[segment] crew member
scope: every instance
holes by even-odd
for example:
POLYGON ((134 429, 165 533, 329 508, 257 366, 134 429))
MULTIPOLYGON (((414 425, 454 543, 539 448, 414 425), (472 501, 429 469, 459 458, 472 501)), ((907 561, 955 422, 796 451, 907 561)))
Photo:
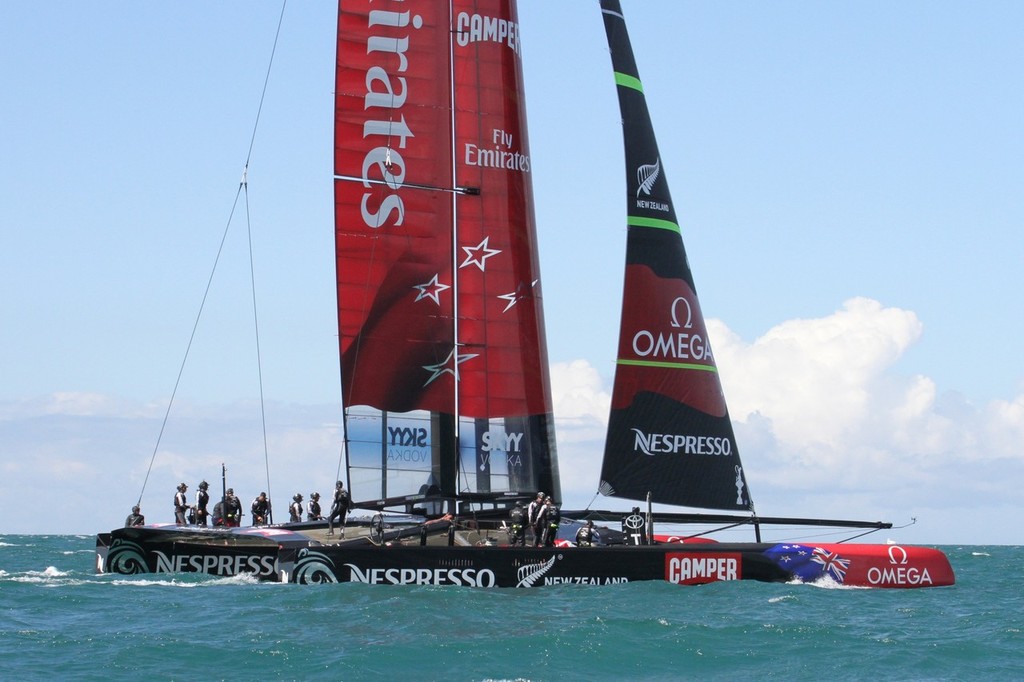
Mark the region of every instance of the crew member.
POLYGON ((549 496, 545 498, 545 509, 543 515, 545 527, 544 532, 544 545, 550 547, 554 546, 556 537, 560 526, 560 510, 553 502, 552 498, 549 496))
POLYGON ((289 522, 302 522, 303 507, 302 503, 303 497, 301 493, 298 493, 293 496, 293 502, 290 506, 289 510, 290 516, 289 522))
POLYGON ((208 511, 207 507, 209 500, 208 488, 209 484, 204 480, 198 485, 198 489, 196 494, 195 517, 195 524, 201 526, 207 526, 208 511))
POLYGON ((579 528, 576 534, 576 545, 579 547, 592 547, 594 537, 593 520, 588 520, 585 525, 579 528))
POLYGON ((511 546, 524 546, 525 542, 525 523, 526 515, 521 503, 517 502, 510 513, 510 529, 509 534, 511 546))
POLYGON ((317 492, 313 492, 307 506, 307 520, 313 521, 314 520, 323 520, 320 503, 319 504, 320 494, 317 492))
POLYGON ((186 524, 186 513, 188 509, 186 493, 187 489, 187 485, 183 482, 178 485, 176 493, 174 497, 174 504, 175 524, 181 526, 186 524))
POLYGON ((543 524, 540 518, 543 513, 545 496, 542 491, 537 493, 536 498, 530 504, 527 509, 527 520, 534 534, 534 547, 539 547, 542 542, 543 536, 543 524))
POLYGON ((327 535, 333 535, 334 520, 338 517, 340 526, 344 527, 346 518, 351 502, 349 494, 344 488, 343 482, 339 480, 336 484, 335 494, 329 518, 329 527, 327 535))
POLYGON ((251 511, 253 516, 252 523, 253 526, 261 526, 267 524, 271 508, 271 504, 265 492, 261 492, 253 501, 251 505, 251 511))
POLYGON ((239 527, 243 513, 240 499, 234 493, 233 489, 229 488, 226 492, 224 523, 225 526, 232 527, 239 527))
POLYGON ((132 512, 127 517, 125 523, 125 527, 145 526, 145 517, 141 514, 139 505, 132 506, 132 512))

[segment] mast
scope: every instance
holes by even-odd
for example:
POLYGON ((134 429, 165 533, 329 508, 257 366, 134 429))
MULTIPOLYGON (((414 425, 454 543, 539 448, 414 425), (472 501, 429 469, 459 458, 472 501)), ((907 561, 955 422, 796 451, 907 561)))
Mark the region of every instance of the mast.
POLYGON ((619 1, 601 0, 601 4, 623 122, 627 184, 627 250, 621 324, 611 411, 601 477, 601 493, 643 501, 649 492, 654 502, 704 508, 754 511, 717 370, 657 144, 619 1))

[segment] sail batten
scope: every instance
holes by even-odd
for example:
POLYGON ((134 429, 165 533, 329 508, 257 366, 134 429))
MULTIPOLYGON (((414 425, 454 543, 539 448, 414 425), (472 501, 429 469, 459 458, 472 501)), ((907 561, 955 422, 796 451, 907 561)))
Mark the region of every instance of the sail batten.
POLYGON ((654 502, 700 508, 754 511, 708 334, 671 196, 621 9, 617 0, 602 0, 601 4, 623 124, 627 185, 627 246, 623 302, 611 411, 599 489, 605 494, 637 500, 649 498, 654 502))

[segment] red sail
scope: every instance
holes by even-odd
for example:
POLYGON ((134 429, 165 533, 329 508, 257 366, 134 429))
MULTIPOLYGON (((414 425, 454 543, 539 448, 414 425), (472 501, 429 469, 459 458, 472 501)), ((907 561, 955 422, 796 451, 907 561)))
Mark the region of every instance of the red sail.
POLYGON ((450 68, 447 28, 449 21, 447 5, 425 2, 413 16, 407 2, 340 2, 336 96, 335 161, 336 229, 339 329, 345 404, 403 411, 420 407, 453 413, 453 395, 440 381, 427 385, 423 367, 443 362, 442 348, 453 346, 451 245, 452 203, 452 160, 450 152, 451 126, 447 78, 450 68))
POLYGON ((479 195, 458 195, 456 209, 458 244, 456 254, 459 282, 459 343, 466 360, 460 364, 460 413, 471 416, 520 416, 550 413, 546 351, 540 299, 540 280, 534 219, 530 161, 523 93, 520 34, 513 2, 454 2, 455 157, 457 186, 481 189, 479 195))
MULTIPOLYGON (((542 312, 518 21, 512 0, 437 1, 360 0, 340 3, 336 98, 335 177, 339 328, 344 404, 402 413, 422 410, 469 420, 476 436, 460 436, 461 460, 479 459, 483 465, 461 467, 482 477, 468 488, 502 487, 490 479, 491 444, 500 441, 507 487, 547 485, 557 495, 557 474, 550 423, 551 403, 542 312)), ((433 470, 447 480, 453 468, 438 467, 435 456, 433 470)), ((448 449, 430 428, 432 446, 448 449)), ((450 493, 454 482, 440 481, 442 490, 450 493)), ((374 455, 366 448, 367 469, 374 455)))
POLYGON ((550 412, 526 131, 518 26, 513 6, 506 2, 456 2, 450 17, 447 3, 378 2, 343 3, 340 9, 335 171, 339 323, 345 405, 368 405, 397 412, 418 409, 454 413, 454 375, 459 372, 459 414, 473 417, 520 416, 550 412), (458 296, 458 345, 453 320, 455 291, 458 296), (449 89, 449 77, 454 79, 454 98, 449 89))

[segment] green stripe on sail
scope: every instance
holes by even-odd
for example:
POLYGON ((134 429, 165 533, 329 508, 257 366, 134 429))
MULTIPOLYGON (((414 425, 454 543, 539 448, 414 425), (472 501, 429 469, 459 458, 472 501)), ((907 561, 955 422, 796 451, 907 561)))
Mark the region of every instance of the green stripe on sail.
POLYGON ((615 72, 614 74, 616 83, 617 85, 633 89, 643 93, 642 83, 640 79, 620 72, 615 72))
POLYGON ((640 360, 618 359, 617 364, 622 365, 665 368, 672 369, 689 369, 717 373, 717 368, 714 366, 703 365, 690 363, 685 363, 662 361, 650 361, 640 360))
POLYGON ((653 218, 634 216, 627 216, 627 226, 645 227, 669 230, 677 233, 681 233, 679 226, 675 223, 670 221, 653 218))

